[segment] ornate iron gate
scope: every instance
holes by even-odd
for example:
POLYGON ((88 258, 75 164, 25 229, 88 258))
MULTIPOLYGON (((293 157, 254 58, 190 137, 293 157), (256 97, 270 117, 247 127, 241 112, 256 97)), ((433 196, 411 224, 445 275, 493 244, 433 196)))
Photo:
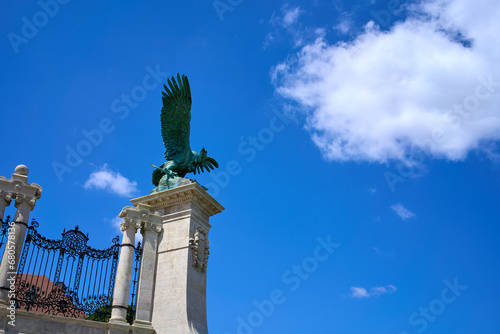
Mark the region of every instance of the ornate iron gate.
POLYGON ((8 230, 10 221, 10 216, 6 216, 6 221, 2 221, 4 220, 0 219, 0 262, 2 258, 4 250, 4 246, 3 246, 6 242, 8 234, 8 230))
MULTIPOLYGON (((38 223, 33 219, 28 229, 23 251, 18 265, 16 284, 16 305, 18 309, 40 313, 103 321, 109 320, 120 248, 119 237, 112 238, 113 245, 107 249, 101 250, 95 249, 87 245, 89 238, 76 227, 72 230, 62 232, 62 240, 51 240, 40 235, 37 231, 38 223)), ((140 248, 138 252, 140 258, 140 248)))
POLYGON ((141 242, 138 243, 135 249, 133 270, 132 277, 132 282, 130 291, 129 304, 127 315, 127 320, 131 325, 135 317, 137 290, 138 276, 140 265, 142 255, 142 251, 141 242))

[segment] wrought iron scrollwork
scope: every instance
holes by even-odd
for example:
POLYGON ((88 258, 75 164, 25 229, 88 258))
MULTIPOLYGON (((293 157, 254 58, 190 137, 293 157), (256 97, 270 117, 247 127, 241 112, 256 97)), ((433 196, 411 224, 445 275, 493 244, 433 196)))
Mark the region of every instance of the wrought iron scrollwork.
POLYGON ((135 317, 137 288, 139 269, 142 256, 142 246, 140 241, 135 248, 134 253, 134 259, 133 276, 130 294, 129 302, 129 306, 127 312, 127 322, 132 323, 135 317))
POLYGON ((120 248, 119 237, 113 238, 111 247, 101 250, 93 248, 87 245, 89 237, 79 230, 78 226, 71 230, 63 232, 61 240, 53 240, 44 237, 37 232, 38 224, 34 219, 28 229, 26 238, 19 264, 16 282, 16 307, 20 309, 40 313, 102 321, 108 320, 111 313, 111 307, 120 248))
POLYGON ((3 250, 3 246, 6 242, 9 230, 10 216, 7 216, 5 221, 4 222, 1 218, 0 221, 0 251, 2 251, 2 253, 0 255, 0 259, 2 258, 3 250))

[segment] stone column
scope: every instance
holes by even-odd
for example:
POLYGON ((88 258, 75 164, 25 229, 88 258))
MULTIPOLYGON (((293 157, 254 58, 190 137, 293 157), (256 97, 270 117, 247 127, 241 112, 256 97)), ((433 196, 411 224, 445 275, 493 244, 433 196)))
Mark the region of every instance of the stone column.
POLYGON ((131 200, 134 205, 146 204, 157 210, 162 210, 164 215, 162 219, 163 229, 158 238, 158 258, 155 272, 152 320, 152 325, 157 334, 189 334, 193 333, 208 334, 206 311, 206 273, 208 258, 208 234, 210 227, 209 218, 225 209, 216 201, 197 183, 191 183, 150 195, 131 200))
POLYGON ((135 247, 135 237, 138 229, 140 228, 141 224, 140 220, 134 219, 132 213, 133 207, 127 205, 121 212, 119 216, 125 220, 121 223, 120 228, 123 232, 123 236, 122 241, 118 266, 116 275, 115 286, 113 297, 113 303, 112 314, 109 322, 126 324, 126 318, 130 293, 135 247))
POLYGON ((27 167, 23 165, 18 165, 10 180, 4 178, 0 179, 0 188, 7 194, 11 194, 11 198, 15 198, 15 206, 17 210, 13 220, 13 225, 11 228, 0 266, 0 305, 4 306, 8 306, 8 295, 10 283, 6 280, 13 275, 11 274, 16 272, 19 259, 22 251, 27 227, 28 227, 30 212, 35 208, 36 200, 40 198, 43 189, 38 184, 28 184, 28 176, 29 171, 27 167), (14 248, 8 241, 14 242, 14 248), (12 259, 12 255, 15 257, 12 259))
POLYGON ((151 321, 153 306, 157 257, 158 235, 162 231, 161 218, 158 214, 158 221, 144 223, 141 232, 143 236, 143 245, 139 278, 138 283, 136 310, 135 320, 133 325, 143 327, 152 328, 151 321))

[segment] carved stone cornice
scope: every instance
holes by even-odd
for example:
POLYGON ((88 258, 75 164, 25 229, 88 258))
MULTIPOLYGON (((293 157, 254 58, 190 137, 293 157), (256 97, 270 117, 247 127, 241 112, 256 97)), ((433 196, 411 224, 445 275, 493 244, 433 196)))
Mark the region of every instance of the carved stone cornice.
POLYGON ((157 210, 180 204, 186 202, 191 202, 207 213, 209 217, 221 212, 225 209, 197 183, 189 184, 141 197, 130 200, 134 205, 145 204, 157 210))
POLYGON ((198 226, 192 238, 190 238, 190 243, 189 247, 191 248, 192 252, 193 267, 200 272, 205 272, 207 267, 208 260, 209 254, 209 250, 208 231, 202 227, 198 226))

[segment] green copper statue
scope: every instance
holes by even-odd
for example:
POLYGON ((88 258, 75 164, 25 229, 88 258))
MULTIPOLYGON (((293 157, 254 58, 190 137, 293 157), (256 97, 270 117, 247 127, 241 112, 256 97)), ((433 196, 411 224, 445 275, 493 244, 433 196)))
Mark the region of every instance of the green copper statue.
POLYGON ((165 154, 166 162, 159 167, 152 165, 155 169, 152 176, 152 182, 157 187, 151 192, 157 192, 173 188, 183 184, 184 176, 188 173, 193 172, 194 174, 203 172, 205 168, 208 172, 218 166, 216 160, 208 156, 206 151, 203 147, 199 154, 191 150, 190 145, 190 134, 191 106, 192 102, 190 88, 188 79, 183 73, 182 77, 177 73, 177 83, 174 77, 167 80, 169 88, 164 84, 165 92, 162 92, 162 96, 163 106, 161 110, 161 128, 163 140, 166 149, 165 154))

